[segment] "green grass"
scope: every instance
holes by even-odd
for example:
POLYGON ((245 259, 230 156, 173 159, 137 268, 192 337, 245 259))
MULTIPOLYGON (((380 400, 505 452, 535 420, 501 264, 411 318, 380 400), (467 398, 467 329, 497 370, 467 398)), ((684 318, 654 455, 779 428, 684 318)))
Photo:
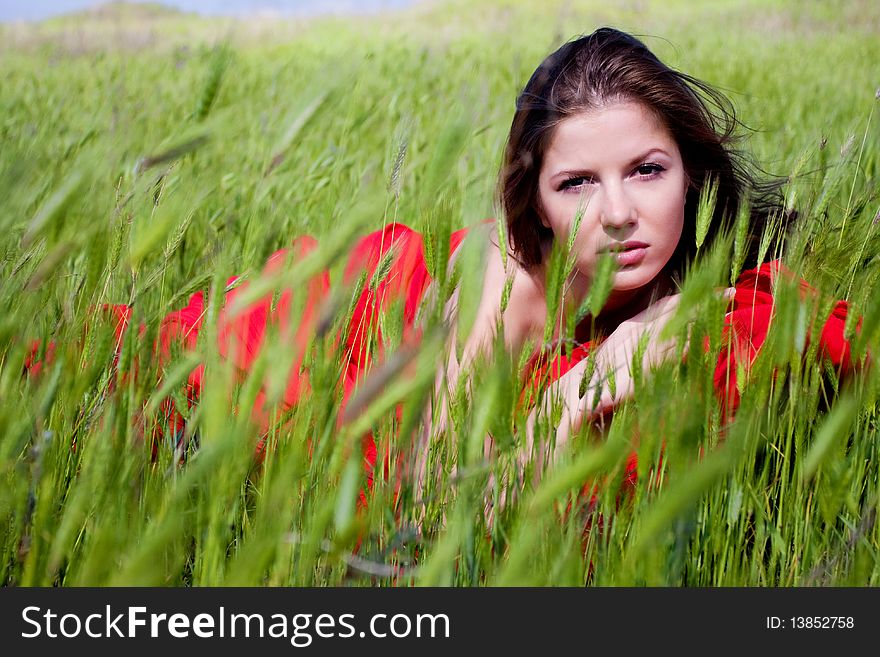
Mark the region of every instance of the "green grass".
MULTIPOLYGON (((769 241, 767 259, 778 256, 820 290, 826 313, 833 299, 848 298, 863 322, 854 357, 880 353, 877 102, 880 12, 874 2, 765 2, 562 3, 546 8, 496 0, 476 6, 455 0, 382 17, 231 26, 229 22, 169 14, 60 19, 36 27, 0 27, 0 174, 2 266, 0 329, 0 582, 9 585, 576 585, 767 586, 880 584, 878 373, 869 367, 839 383, 809 346, 802 356, 805 315, 794 290, 778 290, 778 318, 744 389, 736 419, 722 431, 711 378, 723 311, 698 291, 730 281, 731 252, 705 253, 686 283, 686 304, 699 314, 694 337, 710 336, 710 353, 638 380, 635 399, 620 410, 600 441, 582 434, 535 486, 531 476, 489 526, 483 511, 487 483, 512 480, 526 420, 517 382, 523 359, 502 354, 473 366, 470 398, 463 387, 450 404, 450 426, 430 446, 438 474, 418 496, 392 457, 386 479, 380 469, 366 510, 354 504, 363 483, 359 443, 371 428, 380 449, 406 455, 431 395, 439 329, 438 313, 428 313, 424 345, 400 371, 345 424, 338 426, 339 330, 346 326, 350 291, 341 285, 342 255, 355 236, 395 218, 443 242, 448 231, 494 216, 493 188, 515 96, 541 58, 566 38, 608 24, 639 33, 662 59, 727 91, 751 131, 744 145, 770 173, 793 176, 785 195, 800 212, 798 230, 787 242, 769 241), (313 259, 268 282, 300 289, 310 273, 328 266, 338 293, 332 327, 306 353, 312 392, 270 430, 263 465, 253 462, 258 435, 247 414, 265 378, 270 399, 280 399, 294 346, 274 337, 244 380, 213 349, 218 302, 228 276, 245 273, 256 280, 267 256, 305 233, 322 243, 313 259), (212 299, 196 355, 177 353, 161 373, 150 351, 160 320, 200 289, 212 299), (202 401, 187 412, 187 434, 199 442, 184 461, 166 436, 152 445, 166 392, 185 410, 182 383, 197 358, 207 366, 202 401), (114 376, 112 330, 95 310, 103 303, 129 303, 147 332, 128 331, 114 376), (21 375, 33 339, 58 344, 54 360, 37 378, 21 375), (639 453, 640 483, 632 495, 619 495, 624 463, 633 448, 639 453), (481 444, 487 432, 495 438, 496 455, 486 462, 481 444), (580 490, 598 483, 594 509, 580 490)), ((392 344, 399 340, 401 308, 395 306, 381 322, 392 344)), ((478 277, 479 253, 461 258, 461 281, 478 277)), ((462 334, 480 289, 464 285, 462 334)), ((444 272, 440 249, 430 259, 432 271, 444 272)))

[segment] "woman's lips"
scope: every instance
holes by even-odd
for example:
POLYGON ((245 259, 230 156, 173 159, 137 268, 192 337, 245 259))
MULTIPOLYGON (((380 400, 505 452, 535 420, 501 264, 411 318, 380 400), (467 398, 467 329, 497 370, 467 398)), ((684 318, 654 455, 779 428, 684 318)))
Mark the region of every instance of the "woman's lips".
POLYGON ((605 250, 614 253, 619 266, 626 266, 637 265, 644 259, 647 253, 648 244, 637 241, 629 241, 608 246, 605 250))
POLYGON ((647 247, 637 247, 635 248, 629 249, 617 252, 615 255, 617 262, 620 266, 629 266, 639 264, 645 257, 647 253, 647 247))

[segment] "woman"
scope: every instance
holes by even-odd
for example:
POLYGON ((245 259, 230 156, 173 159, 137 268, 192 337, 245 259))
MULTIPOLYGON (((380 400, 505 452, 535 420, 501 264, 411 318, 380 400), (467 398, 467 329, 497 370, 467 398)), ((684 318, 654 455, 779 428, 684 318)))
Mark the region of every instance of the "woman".
MULTIPOLYGON (((481 299, 459 363, 456 353, 457 290, 445 308, 452 331, 447 362, 437 375, 437 418, 428 416, 416 458, 418 488, 423 490, 430 444, 448 428, 446 400, 454 394, 461 369, 490 352, 502 334, 505 347, 514 352, 529 344, 543 344, 549 355, 532 368, 532 377, 551 380, 545 406, 560 397, 564 409, 553 436, 539 436, 545 449, 536 450, 532 434, 520 461, 536 458, 539 473, 545 460, 559 454, 572 429, 606 417, 633 393, 632 356, 642 341, 643 368, 680 356, 688 347, 660 335, 680 303, 677 288, 699 245, 706 250, 739 213, 747 220, 744 243, 750 270, 741 274, 735 287, 717 292, 729 300, 726 347, 721 350, 713 378, 722 407, 730 414, 738 404, 737 372, 747 372, 766 336, 772 316, 774 278, 784 270, 779 262, 758 263, 759 241, 769 221, 782 228, 791 216, 782 211, 776 184, 760 184, 752 176, 747 162, 732 149, 737 124, 727 100, 712 88, 661 63, 638 39, 607 27, 563 45, 537 68, 518 99, 499 178, 499 196, 507 230, 507 243, 500 247, 492 224, 474 229, 488 251, 481 299), (555 350, 544 342, 548 333, 556 341, 564 336, 568 318, 582 307, 592 288, 601 257, 613 256, 615 267, 609 293, 596 316, 586 314, 574 327, 574 349, 555 350), (551 254, 565 244, 573 263, 558 304, 553 297, 551 254), (702 197, 715 199, 708 222, 698 231, 698 212, 702 197), (601 385, 613 372, 615 386, 601 385)), ((348 269, 373 271, 392 243, 397 245, 396 269, 385 280, 396 281, 393 293, 360 299, 368 313, 355 315, 352 326, 363 327, 397 296, 405 297, 405 322, 412 327, 428 286, 420 235, 394 224, 362 241, 355 253, 370 253, 348 269)), ((843 335, 847 304, 840 301, 822 326, 818 350, 841 371, 850 368, 849 346, 843 335)), ((627 479, 634 482, 635 458, 629 458, 627 479)), ((462 232, 450 244, 454 261, 462 232)), ((368 452, 368 462, 375 463, 375 451, 368 452)), ((533 434, 535 412, 528 423, 533 434)))
MULTIPOLYGON (((459 363, 454 347, 439 375, 440 417, 427 420, 426 440, 446 426, 444 396, 455 387, 461 367, 490 351, 498 333, 513 352, 528 344, 543 344, 545 335, 560 339, 573 312, 582 315, 574 328, 575 347, 534 368, 552 379, 551 393, 561 395, 564 416, 556 429, 556 450, 580 424, 605 416, 632 394, 631 358, 641 339, 645 366, 681 355, 674 342, 660 336, 678 306, 677 287, 699 244, 708 249, 727 222, 749 206, 747 249, 754 259, 758 240, 768 220, 785 220, 772 189, 755 183, 744 160, 732 149, 736 122, 726 99, 708 86, 661 63, 637 38, 605 27, 562 46, 537 68, 518 99, 499 178, 499 195, 507 229, 507 243, 500 246, 490 225, 474 229, 489 249, 480 304, 459 363), (595 316, 579 312, 590 293, 602 258, 613 258, 614 269, 608 294, 595 316), (553 250, 566 245, 572 263, 558 304, 553 300, 549 280, 553 250), (712 219, 698 232, 697 217, 701 197, 715 199, 712 219), (614 373, 614 389, 600 385, 609 371, 614 373), (583 380, 589 365, 592 372, 583 395, 583 380)), ((344 355, 343 407, 372 365, 371 345, 384 346, 377 318, 397 300, 403 299, 404 337, 418 337, 416 318, 430 285, 421 236, 405 226, 392 224, 363 238, 350 253, 345 282, 366 281, 351 314, 341 347, 344 355)), ((277 323, 280 332, 299 346, 281 405, 292 408, 308 388, 308 375, 300 367, 330 285, 326 271, 313 279, 306 290, 282 290, 275 304, 270 294, 233 312, 235 298, 247 291, 247 283, 229 292, 218 320, 217 347, 246 374, 265 343, 267 328, 277 323), (288 326, 292 298, 304 293, 304 312, 296 327, 288 326)), ((736 360, 748 367, 765 337, 773 309, 771 288, 780 264, 767 263, 742 275, 736 287, 721 292, 733 302, 726 319, 733 345, 721 352, 714 377, 722 402, 732 409, 737 403, 736 360)), ((164 318, 157 343, 160 360, 167 357, 174 342, 192 349, 203 323, 205 299, 197 292, 187 307, 164 318)), ((847 305, 841 301, 824 324, 820 339, 821 352, 842 368, 850 367, 848 345, 842 334, 847 305)), ((302 237, 291 250, 274 253, 266 268, 270 276, 288 258, 304 258, 316 243, 302 237)), ((189 400, 194 403, 201 391, 203 367, 196 367, 188 378, 189 400)), ((260 392, 253 415, 265 432, 270 419, 260 392)), ((114 306, 119 343, 128 321, 128 308, 114 306)), ((376 458, 375 443, 368 436, 364 449, 370 481, 376 458)), ((458 291, 446 306, 454 345, 458 291)), ((165 406, 172 431, 180 433, 180 418, 170 401, 165 406)), ((449 251, 454 259, 466 231, 453 233, 449 251)))
MULTIPOLYGON (((701 196, 715 198, 713 213, 699 241, 706 250, 737 214, 751 208, 746 238, 749 259, 755 267, 759 240, 769 220, 780 226, 790 219, 778 202, 777 185, 757 183, 744 159, 732 149, 737 124, 728 101, 711 87, 664 65, 637 38, 606 27, 562 46, 537 67, 518 99, 499 179, 499 195, 509 237, 503 251, 491 238, 482 300, 464 351, 463 362, 490 350, 496 333, 502 330, 505 345, 514 351, 530 341, 542 342, 548 317, 548 301, 553 309, 553 337, 563 336, 566 317, 580 308, 590 292, 602 254, 612 254, 616 267, 606 301, 595 316, 586 315, 574 328, 575 347, 558 354, 540 369, 554 382, 546 399, 561 398, 564 412, 551 443, 557 455, 573 428, 604 417, 633 393, 632 357, 642 339, 644 368, 681 355, 689 347, 661 337, 662 329, 674 315, 680 298, 676 290, 698 247, 697 217, 701 196), (555 307, 549 295, 548 270, 554 244, 568 244, 574 262, 560 303, 555 307), (613 373, 614 389, 601 382, 613 373), (590 367, 589 382, 582 380, 590 367)), ((773 310, 772 285, 782 265, 774 261, 742 274, 735 288, 719 291, 733 303, 726 318, 731 346, 721 351, 713 380, 722 403, 731 413, 738 403, 736 363, 747 370, 766 336, 773 310)), ((822 328, 819 351, 841 369, 850 367, 849 348, 843 334, 847 305, 840 301, 822 328)), ((448 394, 454 389, 460 367, 452 348, 447 369, 448 394)), ((630 459, 628 477, 634 477, 635 461, 630 459)), ((456 298, 448 310, 454 315, 456 298)))

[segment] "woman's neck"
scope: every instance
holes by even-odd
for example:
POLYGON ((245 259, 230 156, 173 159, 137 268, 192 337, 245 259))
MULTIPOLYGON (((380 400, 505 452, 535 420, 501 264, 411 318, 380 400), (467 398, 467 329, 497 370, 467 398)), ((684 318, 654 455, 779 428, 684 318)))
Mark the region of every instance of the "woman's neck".
POLYGON ((600 336, 607 336, 615 330, 619 325, 645 310, 656 300, 674 293, 676 289, 674 281, 665 271, 661 271, 651 283, 635 290, 614 292, 597 316, 588 315, 576 326, 574 338, 579 342, 585 342, 600 336))
MULTIPOLYGON (((676 289, 674 281, 667 271, 663 270, 649 284, 633 290, 613 291, 597 316, 587 315, 576 325, 574 338, 577 342, 583 343, 601 336, 607 336, 623 322, 638 314, 650 306, 656 300, 674 293, 676 289)), ((563 319, 568 312, 573 312, 579 307, 589 292, 589 284, 576 278, 567 285, 562 310, 557 321, 555 333, 559 337, 563 332, 563 319)), ((545 271, 542 265, 539 277, 540 294, 546 294, 545 271)))

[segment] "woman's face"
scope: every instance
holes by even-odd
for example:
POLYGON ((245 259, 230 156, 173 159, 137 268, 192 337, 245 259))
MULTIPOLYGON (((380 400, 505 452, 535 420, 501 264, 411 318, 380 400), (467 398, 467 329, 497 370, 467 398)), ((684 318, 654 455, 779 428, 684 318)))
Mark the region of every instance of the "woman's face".
POLYGON ((616 252, 618 268, 606 309, 625 302, 652 283, 676 250, 683 228, 687 180, 677 143, 652 112, 636 102, 622 102, 566 118, 557 127, 545 155, 539 178, 539 197, 544 225, 552 230, 555 239, 567 240, 581 207, 584 211, 573 247, 575 258, 575 287, 583 293, 588 289, 600 254, 607 249, 616 252))

